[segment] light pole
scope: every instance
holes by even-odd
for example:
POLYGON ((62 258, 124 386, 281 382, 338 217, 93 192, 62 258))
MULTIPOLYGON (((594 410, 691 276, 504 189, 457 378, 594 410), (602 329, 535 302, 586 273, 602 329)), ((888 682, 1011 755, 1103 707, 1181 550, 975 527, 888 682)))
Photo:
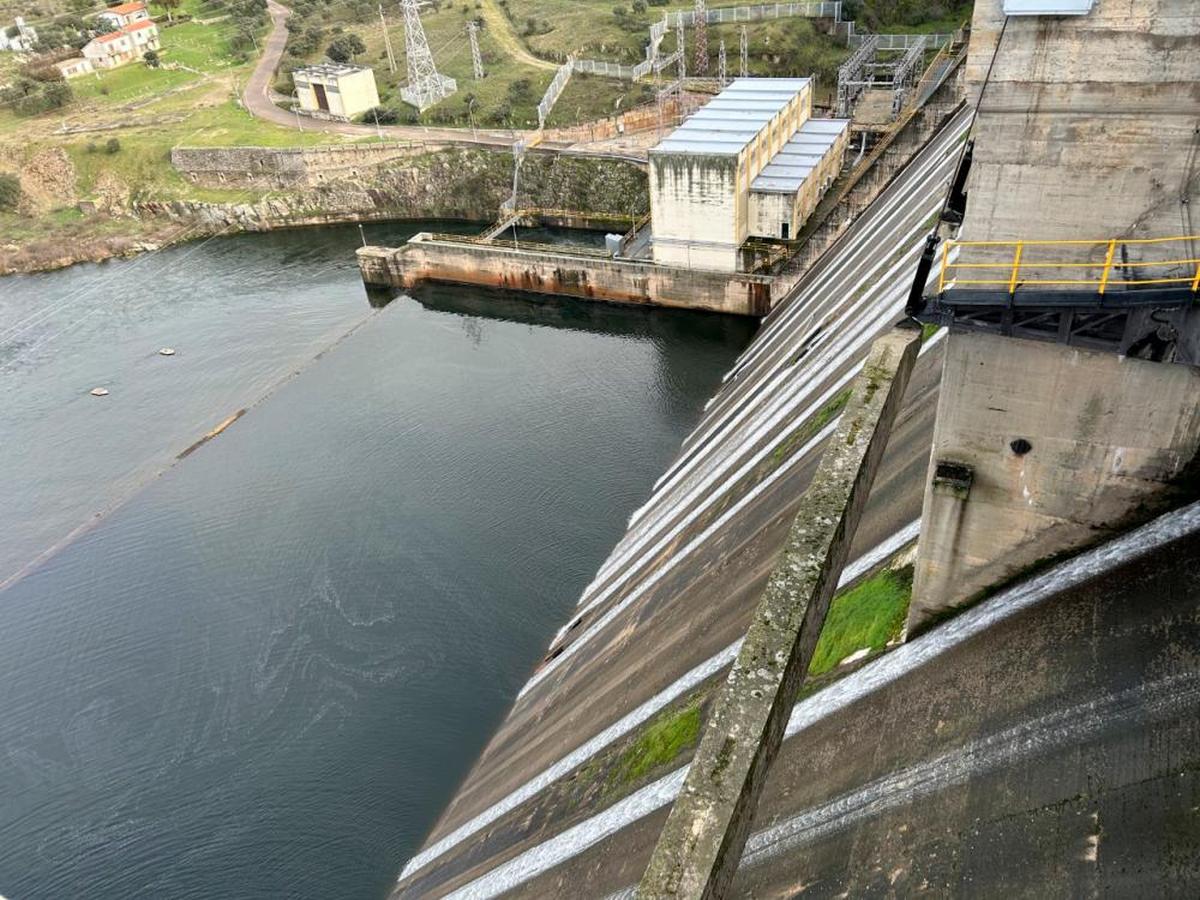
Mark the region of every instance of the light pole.
POLYGON ((293 94, 295 101, 293 108, 293 111, 295 115, 298 131, 303 132, 303 130, 300 119, 299 109, 298 88, 294 88, 293 94))
POLYGON ((473 140, 477 140, 477 134, 473 116, 473 107, 476 102, 476 99, 473 95, 468 102, 468 113, 473 136, 473 140))

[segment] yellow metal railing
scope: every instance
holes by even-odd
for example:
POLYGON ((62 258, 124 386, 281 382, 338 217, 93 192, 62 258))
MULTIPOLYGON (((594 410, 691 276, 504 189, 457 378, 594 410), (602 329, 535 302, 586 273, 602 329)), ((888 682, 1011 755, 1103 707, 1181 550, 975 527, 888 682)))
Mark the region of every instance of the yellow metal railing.
POLYGON ((957 287, 1003 287, 1010 296, 1020 287, 1039 286, 1094 287, 1101 296, 1109 289, 1151 285, 1188 285, 1193 293, 1200 291, 1200 257, 1192 250, 1200 236, 1182 236, 1165 238, 1135 239, 998 241, 964 241, 948 240, 944 242, 938 284, 939 295, 950 285, 957 287), (1168 259, 1116 260, 1118 247, 1149 252, 1161 247, 1168 251, 1168 259), (982 270, 990 270, 996 277, 983 278, 963 277, 982 270), (1039 258, 1045 248, 1059 248, 1055 258, 1039 258), (1087 260, 1085 256, 1103 251, 1103 260, 1087 260), (984 262, 970 261, 978 254, 990 259, 984 262), (1182 251, 1172 250, 1171 244, 1182 246, 1182 251), (1152 274, 1157 277, 1133 277, 1152 274))

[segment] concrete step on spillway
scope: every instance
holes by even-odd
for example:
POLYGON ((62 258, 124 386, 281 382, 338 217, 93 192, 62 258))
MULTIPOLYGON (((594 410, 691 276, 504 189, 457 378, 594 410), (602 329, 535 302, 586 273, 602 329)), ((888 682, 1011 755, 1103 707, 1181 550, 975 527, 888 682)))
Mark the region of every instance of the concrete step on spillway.
MULTIPOLYGON (((431 836, 398 885, 402 895, 438 894, 468 885, 507 860, 552 840, 580 817, 620 801, 620 791, 564 802, 562 788, 599 753, 722 672, 790 518, 792 505, 810 476, 830 422, 836 418, 838 396, 857 370, 872 339, 897 321, 930 215, 936 214, 968 118, 962 114, 949 123, 809 274, 747 349, 676 460, 581 598, 578 615, 565 626, 431 836)), ((939 343, 933 340, 923 353, 851 559, 859 575, 915 538, 939 369, 939 343)))

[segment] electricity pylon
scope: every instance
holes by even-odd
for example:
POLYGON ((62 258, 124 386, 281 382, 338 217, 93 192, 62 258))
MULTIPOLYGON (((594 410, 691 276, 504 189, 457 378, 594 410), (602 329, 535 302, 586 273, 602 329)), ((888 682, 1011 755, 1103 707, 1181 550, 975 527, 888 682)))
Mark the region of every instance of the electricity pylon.
POLYGON ((473 20, 467 23, 467 30, 471 49, 474 80, 483 80, 485 74, 483 68, 479 46, 478 44, 477 25, 473 20))
POLYGON ((706 8, 705 0, 695 0, 693 25, 695 32, 695 71, 698 76, 706 75, 708 69, 707 31, 706 8))
POLYGON ((405 35, 408 84, 400 90, 403 101, 423 111, 456 92, 457 86, 455 79, 440 75, 437 71, 419 15, 417 0, 401 0, 405 18, 405 35))

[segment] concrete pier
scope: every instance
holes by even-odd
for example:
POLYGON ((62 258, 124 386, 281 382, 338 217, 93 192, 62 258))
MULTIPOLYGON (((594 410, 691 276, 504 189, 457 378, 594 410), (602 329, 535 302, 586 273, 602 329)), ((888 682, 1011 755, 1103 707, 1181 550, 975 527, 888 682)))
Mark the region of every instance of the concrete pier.
POLYGON ((654 264, 650 261, 609 257, 605 252, 579 248, 534 246, 514 247, 455 236, 419 233, 401 248, 363 247, 356 252, 364 283, 371 286, 409 289, 423 282, 444 282, 621 303, 681 308, 750 316, 764 316, 771 308, 771 278, 766 276, 699 271, 654 264))

